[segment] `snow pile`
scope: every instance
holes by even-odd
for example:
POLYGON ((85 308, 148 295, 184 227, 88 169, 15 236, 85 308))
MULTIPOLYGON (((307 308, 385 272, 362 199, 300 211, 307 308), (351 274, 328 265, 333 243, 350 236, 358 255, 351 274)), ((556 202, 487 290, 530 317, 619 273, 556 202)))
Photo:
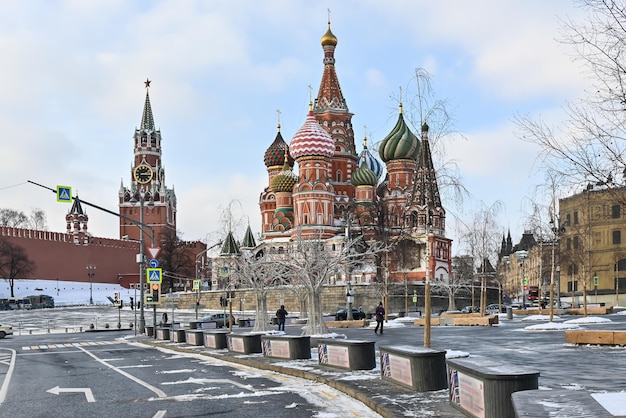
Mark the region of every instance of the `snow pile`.
POLYGON ((565 321, 564 323, 569 324, 603 324, 610 323, 614 322, 607 318, 590 316, 586 317, 582 317, 570 320, 565 321))
POLYGON ((571 330, 582 329, 578 325, 574 324, 559 323, 551 322, 546 322, 548 323, 543 323, 530 326, 524 328, 525 331, 552 331, 571 330))

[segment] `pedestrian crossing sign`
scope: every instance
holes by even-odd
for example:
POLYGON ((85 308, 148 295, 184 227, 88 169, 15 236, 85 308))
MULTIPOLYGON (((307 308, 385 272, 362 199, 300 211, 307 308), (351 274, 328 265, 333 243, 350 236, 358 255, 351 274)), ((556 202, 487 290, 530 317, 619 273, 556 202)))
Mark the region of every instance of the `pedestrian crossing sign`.
POLYGON ((147 282, 150 283, 162 283, 162 268, 147 268, 146 270, 146 274, 147 282))
POLYGON ((60 202, 72 203, 72 188, 69 186, 62 186, 58 185, 56 188, 57 201, 60 202))

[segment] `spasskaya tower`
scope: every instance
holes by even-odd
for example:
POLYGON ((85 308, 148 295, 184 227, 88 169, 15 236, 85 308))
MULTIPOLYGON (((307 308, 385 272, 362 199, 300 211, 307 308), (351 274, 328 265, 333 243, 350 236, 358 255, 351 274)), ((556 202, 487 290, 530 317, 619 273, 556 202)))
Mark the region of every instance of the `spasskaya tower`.
MULTIPOLYGON (((149 96, 150 80, 145 80, 146 95, 140 127, 135 129, 134 136, 134 158, 130 171, 130 185, 126 187, 122 178, 119 195, 120 231, 120 238, 140 240, 140 231, 138 226, 124 217, 140 221, 143 217, 143 223, 149 225, 154 231, 154 245, 158 246, 164 234, 176 232, 176 196, 173 188, 168 188, 165 183, 165 171, 162 161, 161 132, 155 128, 154 120, 149 96)), ((145 231, 145 238, 146 248, 150 244, 151 232, 147 227, 145 231)))

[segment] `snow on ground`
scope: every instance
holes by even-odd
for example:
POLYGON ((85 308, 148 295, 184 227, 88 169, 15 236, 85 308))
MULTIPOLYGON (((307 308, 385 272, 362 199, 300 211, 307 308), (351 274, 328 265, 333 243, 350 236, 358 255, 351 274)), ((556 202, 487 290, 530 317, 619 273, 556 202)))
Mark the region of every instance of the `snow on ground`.
POLYGON ((542 323, 530 326, 524 328, 524 331, 551 331, 572 330, 580 329, 582 328, 575 324, 570 324, 551 322, 542 323))
MULTIPOLYGON (((522 318, 523 323, 524 322, 539 321, 549 321, 551 316, 547 315, 529 315, 522 318)), ((553 320, 557 320, 561 319, 558 315, 553 315, 553 320)))
POLYGON ((626 416, 626 402, 623 401, 626 397, 626 392, 617 392, 613 393, 592 393, 591 396, 615 417, 621 417, 626 416))
POLYGON ((588 316, 586 317, 582 317, 564 321, 564 323, 569 324, 600 324, 610 323, 614 322, 607 318, 598 317, 592 316, 588 316))
MULTIPOLYGON (((559 323, 555 322, 549 322, 549 320, 549 315, 531 315, 521 320, 525 322, 536 321, 548 321, 547 323, 544 323, 525 327, 524 330, 531 331, 552 331, 565 330, 580 329, 579 325, 583 325, 604 324, 613 322, 610 319, 606 318, 592 316, 576 318, 559 323)), ((552 320, 560 320, 561 318, 555 315, 552 320)))

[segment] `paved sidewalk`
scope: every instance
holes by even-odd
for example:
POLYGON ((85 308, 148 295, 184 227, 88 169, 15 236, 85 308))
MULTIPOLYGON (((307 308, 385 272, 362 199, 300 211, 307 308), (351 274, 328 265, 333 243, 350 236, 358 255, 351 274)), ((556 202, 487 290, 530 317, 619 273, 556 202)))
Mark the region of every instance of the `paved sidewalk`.
POLYGON ((429 417, 458 418, 466 416, 449 405, 447 389, 430 392, 416 392, 390 382, 381 380, 379 362, 377 351, 377 367, 370 371, 346 371, 319 365, 314 352, 311 360, 284 360, 264 357, 263 354, 244 354, 231 352, 226 349, 214 349, 155 339, 144 336, 138 336, 129 339, 152 346, 166 348, 177 351, 200 354, 260 369, 270 370, 279 373, 311 380, 325 384, 340 391, 361 402, 377 413, 386 418, 415 417, 429 417))

